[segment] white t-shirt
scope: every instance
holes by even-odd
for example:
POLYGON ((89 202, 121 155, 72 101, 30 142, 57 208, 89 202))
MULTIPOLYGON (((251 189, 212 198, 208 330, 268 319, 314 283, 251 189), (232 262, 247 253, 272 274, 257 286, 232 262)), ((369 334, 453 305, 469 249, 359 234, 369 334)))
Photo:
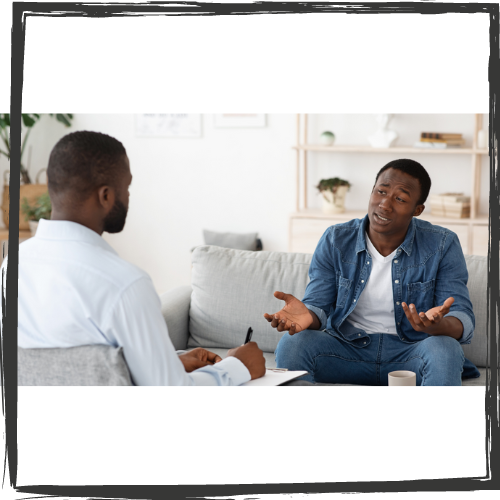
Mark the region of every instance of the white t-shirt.
MULTIPOLYGON (((19 245, 18 344, 21 348, 61 348, 95 344, 122 346, 125 359, 135 385, 161 386, 166 385, 238 385, 250 380, 250 373, 243 363, 235 357, 228 357, 219 363, 186 373, 170 339, 165 321, 162 315, 160 299, 154 288, 151 278, 142 270, 120 258, 108 243, 94 231, 77 223, 66 221, 51 221, 41 219, 35 236, 19 245)), ((7 257, 2 266, 2 277, 7 263, 7 257)))
POLYGON ((370 240, 367 233, 365 233, 367 247, 372 259, 372 267, 370 275, 365 287, 360 296, 354 310, 351 313, 346 319, 354 326, 363 330, 367 333, 380 333, 397 334, 394 313, 394 305, 392 281, 392 261, 397 251, 397 249, 389 255, 385 257, 378 252, 370 240))

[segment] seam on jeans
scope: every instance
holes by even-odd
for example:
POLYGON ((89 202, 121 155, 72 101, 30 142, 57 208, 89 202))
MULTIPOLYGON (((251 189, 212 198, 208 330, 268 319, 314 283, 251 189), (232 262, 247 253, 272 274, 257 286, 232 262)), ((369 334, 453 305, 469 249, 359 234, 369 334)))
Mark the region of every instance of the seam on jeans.
POLYGON ((318 353, 313 359, 314 363, 316 363, 316 358, 321 357, 334 357, 340 359, 344 361, 362 363, 367 363, 376 364, 376 361, 368 361, 352 359, 344 358, 341 356, 333 354, 328 353, 318 353))
POLYGON ((379 363, 383 364, 387 364, 392 363, 397 364, 406 363, 417 358, 419 359, 423 359, 418 355, 414 355, 414 356, 407 359, 403 361, 382 361, 379 363))
POLYGON ((421 369, 422 373, 422 378, 420 386, 423 386, 426 378, 426 363, 424 359, 419 356, 416 356, 422 361, 422 365, 421 369))

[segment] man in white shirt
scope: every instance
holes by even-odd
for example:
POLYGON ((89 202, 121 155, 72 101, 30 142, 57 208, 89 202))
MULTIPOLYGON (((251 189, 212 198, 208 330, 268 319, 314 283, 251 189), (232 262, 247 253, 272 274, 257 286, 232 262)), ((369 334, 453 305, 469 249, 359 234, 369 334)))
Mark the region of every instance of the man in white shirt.
MULTIPOLYGON (((161 310, 160 300, 148 275, 137 267, 123 260, 101 236, 103 232, 116 233, 124 228, 129 202, 129 187, 132 177, 125 149, 119 141, 105 134, 83 131, 69 134, 62 138, 52 150, 47 171, 49 192, 53 206, 51 220, 41 220, 36 235, 19 246, 19 303, 18 344, 20 348, 62 348, 94 344, 102 344, 123 347, 124 357, 135 385, 237 385, 265 375, 265 360, 255 341, 230 350, 225 360, 201 347, 182 355, 175 352, 161 310)), ((2 275, 7 265, 6 258, 2 266, 2 275)))

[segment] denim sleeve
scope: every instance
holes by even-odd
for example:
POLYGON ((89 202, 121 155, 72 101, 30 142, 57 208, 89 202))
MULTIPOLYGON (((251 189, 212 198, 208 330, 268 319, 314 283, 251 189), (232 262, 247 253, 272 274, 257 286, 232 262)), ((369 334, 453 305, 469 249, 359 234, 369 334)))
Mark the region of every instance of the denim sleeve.
POLYGON ((310 281, 306 288, 304 297, 302 301, 311 311, 315 312, 321 322, 320 330, 324 330, 327 326, 328 315, 335 301, 337 294, 337 284, 336 271, 334 265, 334 253, 335 249, 334 242, 334 232, 333 227, 329 227, 322 236, 315 250, 309 269, 309 275, 310 281))
POLYGON ((475 319, 467 287, 468 275, 465 259, 459 240, 455 233, 448 233, 444 245, 442 258, 439 267, 436 278, 435 295, 435 302, 436 306, 443 304, 445 300, 451 296, 455 300, 446 316, 451 316, 455 317, 461 321, 463 325, 463 334, 459 341, 462 344, 470 344, 473 336, 475 325, 475 319))

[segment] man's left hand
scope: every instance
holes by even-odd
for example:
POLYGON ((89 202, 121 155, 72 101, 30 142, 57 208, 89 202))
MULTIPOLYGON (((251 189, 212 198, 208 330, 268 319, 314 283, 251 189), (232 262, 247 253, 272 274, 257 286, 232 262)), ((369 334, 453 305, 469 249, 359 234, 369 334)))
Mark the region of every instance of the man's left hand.
POLYGON ((222 361, 221 357, 214 353, 202 348, 195 348, 187 353, 179 355, 179 358, 183 364, 186 372, 191 372, 197 369, 205 366, 209 366, 222 361))
POLYGON ((455 302, 453 297, 449 297, 445 301, 442 306, 435 307, 430 309, 426 312, 417 312, 415 305, 413 304, 407 305, 404 301, 402 305, 406 316, 414 330, 423 332, 431 335, 442 334, 442 327, 441 323, 443 320, 445 315, 449 313, 451 305, 455 302))

